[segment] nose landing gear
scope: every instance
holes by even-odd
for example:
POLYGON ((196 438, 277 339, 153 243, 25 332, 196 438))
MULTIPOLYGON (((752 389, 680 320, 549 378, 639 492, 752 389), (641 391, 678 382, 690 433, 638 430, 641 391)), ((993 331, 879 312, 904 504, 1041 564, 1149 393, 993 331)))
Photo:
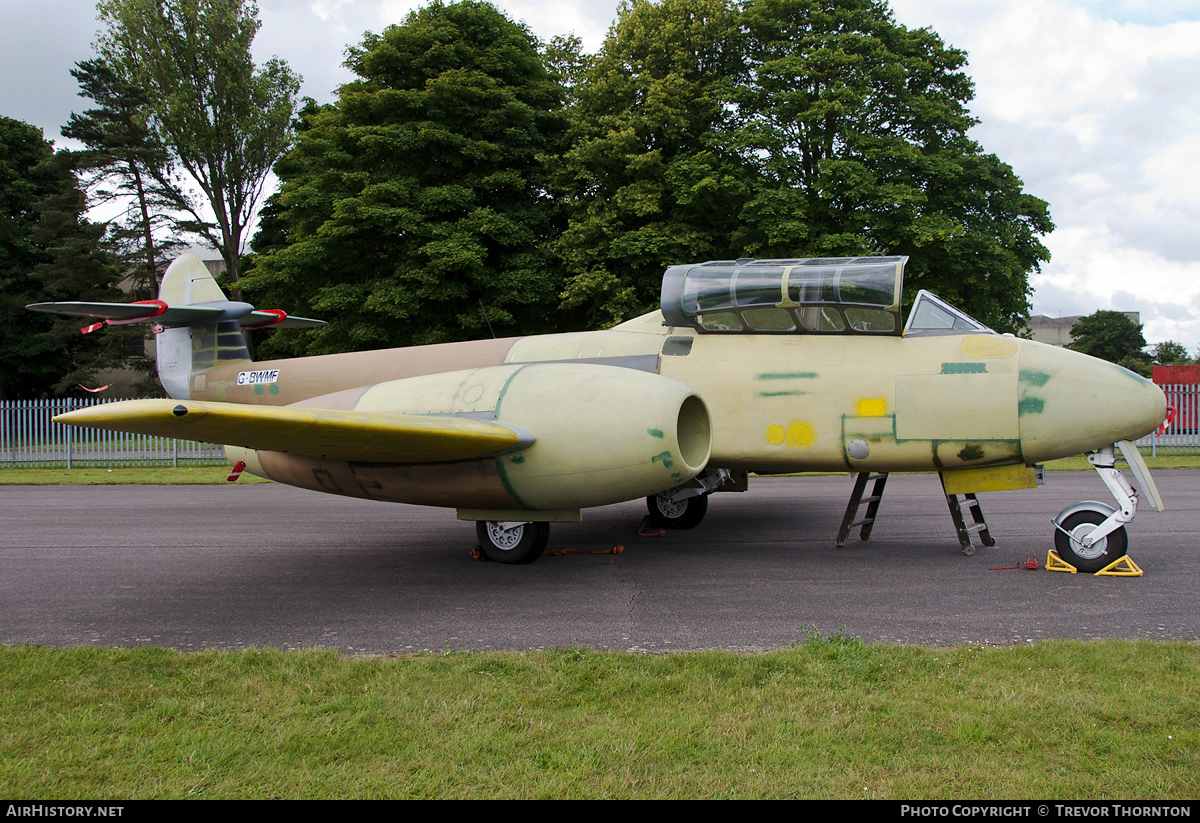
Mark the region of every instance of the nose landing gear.
POLYGON ((1117 448, 1121 450, 1139 487, 1153 506, 1161 512, 1163 505, 1146 465, 1134 444, 1129 441, 1121 441, 1091 453, 1087 458, 1096 470, 1118 504, 1116 509, 1098 501, 1084 501, 1065 508, 1053 521, 1055 528, 1055 548, 1061 558, 1083 572, 1098 572, 1127 553, 1128 540, 1125 525, 1135 519, 1139 493, 1115 466, 1117 448))

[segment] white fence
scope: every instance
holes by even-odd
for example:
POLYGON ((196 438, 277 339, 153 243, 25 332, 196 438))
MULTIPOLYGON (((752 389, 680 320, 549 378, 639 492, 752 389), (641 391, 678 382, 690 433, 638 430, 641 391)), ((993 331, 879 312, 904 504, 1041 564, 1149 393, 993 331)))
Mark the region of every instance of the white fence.
POLYGON ((117 401, 113 399, 60 398, 49 400, 0 402, 0 467, 57 467, 62 468, 150 466, 185 466, 220 465, 225 463, 223 446, 169 438, 116 432, 62 425, 52 421, 53 416, 77 409, 117 401))
POLYGON ((1167 384, 1158 386, 1164 391, 1169 406, 1173 406, 1178 414, 1161 437, 1150 435, 1135 441, 1144 456, 1167 456, 1200 453, 1200 385, 1192 384, 1167 384))

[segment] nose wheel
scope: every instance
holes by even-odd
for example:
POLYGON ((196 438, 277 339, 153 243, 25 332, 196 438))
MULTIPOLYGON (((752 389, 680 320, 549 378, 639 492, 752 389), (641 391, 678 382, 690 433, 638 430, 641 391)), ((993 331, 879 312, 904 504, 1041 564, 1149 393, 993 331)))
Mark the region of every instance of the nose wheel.
POLYGON ((1087 457, 1115 499, 1118 508, 1096 501, 1085 501, 1066 508, 1054 519, 1056 552, 1064 560, 1082 572, 1097 572, 1126 555, 1128 542, 1125 525, 1135 520, 1139 491, 1144 493, 1152 506, 1161 512, 1162 502, 1145 463, 1135 445, 1129 441, 1121 441, 1091 453, 1087 457), (1118 447, 1125 458, 1137 484, 1136 489, 1115 466, 1118 447))
POLYGON ((1087 539, 1107 520, 1112 511, 1096 507, 1080 509, 1062 519, 1055 533, 1055 549, 1060 557, 1080 571, 1089 573, 1099 571, 1127 554, 1127 533, 1123 525, 1089 544, 1087 539))

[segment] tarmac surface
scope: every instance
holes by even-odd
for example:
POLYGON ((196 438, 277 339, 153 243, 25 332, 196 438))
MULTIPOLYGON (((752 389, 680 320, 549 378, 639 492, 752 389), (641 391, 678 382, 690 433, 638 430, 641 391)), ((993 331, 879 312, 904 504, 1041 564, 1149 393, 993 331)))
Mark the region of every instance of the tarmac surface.
POLYGON ((645 505, 635 502, 586 511, 584 523, 552 525, 550 548, 604 551, 621 544, 622 554, 569 554, 515 567, 473 560, 474 524, 455 520, 453 512, 355 500, 273 485, 4 487, 0 492, 0 642, 72 646, 167 646, 184 650, 321 646, 359 654, 451 649, 531 649, 579 646, 625 650, 768 649, 843 630, 868 642, 938 644, 1016 644, 1051 638, 1200 639, 1200 470, 1163 470, 1154 475, 1167 507, 1161 514, 1144 504, 1129 532, 1129 554, 1146 574, 1139 579, 989 568, 1016 565, 1032 553, 1043 567, 1053 538, 1050 520, 1061 508, 1083 499, 1112 500, 1093 472, 1052 472, 1039 490, 980 495, 996 546, 963 556, 936 475, 891 475, 871 541, 853 535, 843 551, 833 543, 852 485, 851 477, 754 478, 748 493, 714 495, 702 525, 660 537, 636 536, 645 505))

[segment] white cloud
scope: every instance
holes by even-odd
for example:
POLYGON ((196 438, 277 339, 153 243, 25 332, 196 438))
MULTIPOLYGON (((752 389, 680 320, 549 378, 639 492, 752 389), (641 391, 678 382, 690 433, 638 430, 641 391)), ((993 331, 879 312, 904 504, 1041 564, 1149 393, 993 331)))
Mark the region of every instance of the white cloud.
MULTIPOLYGON (((1200 259, 1193 242, 1200 216, 1200 4, 1192 0, 892 0, 898 21, 911 27, 932 27, 948 44, 967 50, 977 94, 972 110, 983 121, 972 132, 985 148, 1013 166, 1028 192, 1047 200, 1058 229, 1046 239, 1054 258, 1036 278, 1035 307, 1046 314, 1070 303, 1069 315, 1108 308, 1142 311, 1148 340, 1200 341, 1200 259), (1114 305, 1118 294, 1133 305, 1114 305)), ((53 139, 71 111, 86 108, 67 69, 90 54, 97 27, 91 0, 0 0, 0 114, 35 123, 53 139)), ((259 59, 279 54, 304 76, 303 93, 326 103, 352 74, 342 66, 346 47, 360 42, 363 32, 399 22, 420 3, 411 0, 259 0, 263 25, 254 48, 259 59)), ((573 31, 591 51, 599 48, 616 12, 617 0, 509 0, 497 6, 544 39, 573 31)))
POLYGON ((1054 258, 1035 279, 1034 311, 1051 315, 1089 313, 1099 308, 1141 311, 1147 340, 1200 341, 1200 260, 1193 241, 1200 219, 1200 89, 1200 3, 1087 0, 895 0, 898 20, 912 27, 930 26, 950 44, 967 50, 978 95, 972 109, 982 122, 973 133, 986 149, 1012 165, 1030 193, 1048 200, 1057 229, 1045 241, 1054 258))

